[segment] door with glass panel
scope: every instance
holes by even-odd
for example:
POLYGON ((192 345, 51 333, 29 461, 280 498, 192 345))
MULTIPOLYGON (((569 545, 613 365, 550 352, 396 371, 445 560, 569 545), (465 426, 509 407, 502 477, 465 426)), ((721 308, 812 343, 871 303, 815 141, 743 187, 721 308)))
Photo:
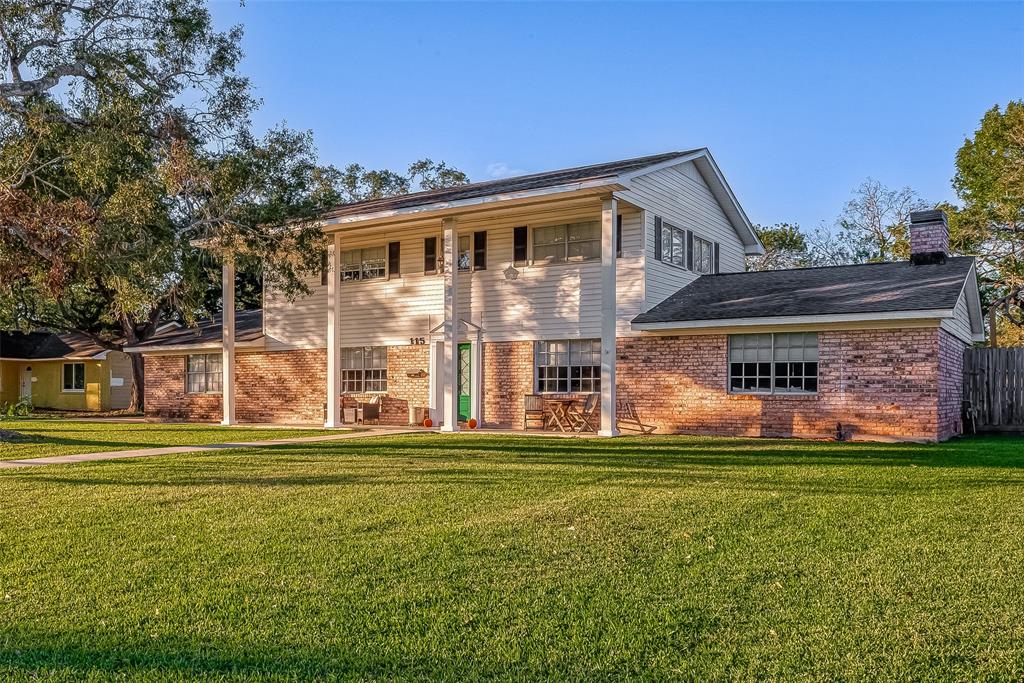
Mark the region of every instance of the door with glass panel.
POLYGON ((458 421, 467 421, 470 419, 471 403, 472 370, 471 359, 471 344, 458 344, 458 389, 459 393, 458 408, 458 421))

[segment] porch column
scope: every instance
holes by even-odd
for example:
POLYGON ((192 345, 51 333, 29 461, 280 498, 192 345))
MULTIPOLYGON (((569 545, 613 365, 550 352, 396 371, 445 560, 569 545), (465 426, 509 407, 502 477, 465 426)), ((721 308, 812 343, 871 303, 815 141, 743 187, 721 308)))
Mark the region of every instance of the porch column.
POLYGON ((602 213, 601 273, 601 423, 599 434, 603 436, 614 436, 618 434, 616 423, 616 292, 616 235, 617 201, 613 196, 603 200, 602 213))
POLYGON ((441 430, 447 432, 458 432, 458 312, 457 308, 458 290, 458 271, 457 220, 454 216, 442 219, 444 271, 444 338, 442 383, 443 387, 443 425, 441 430))
POLYGON ((235 414, 235 265, 232 257, 226 256, 223 261, 222 271, 222 398, 223 418, 221 424, 227 426, 234 425, 236 421, 235 414))
POLYGON ((341 426, 341 375, 340 342, 341 312, 339 285, 339 268, 341 245, 340 232, 333 235, 333 243, 329 251, 327 290, 327 360, 326 401, 327 409, 324 427, 333 428, 341 426))
POLYGON ((482 337, 481 332, 478 328, 474 337, 471 343, 471 378, 472 382, 471 391, 471 406, 470 417, 477 420, 477 428, 482 427, 482 391, 483 387, 482 366, 482 337))

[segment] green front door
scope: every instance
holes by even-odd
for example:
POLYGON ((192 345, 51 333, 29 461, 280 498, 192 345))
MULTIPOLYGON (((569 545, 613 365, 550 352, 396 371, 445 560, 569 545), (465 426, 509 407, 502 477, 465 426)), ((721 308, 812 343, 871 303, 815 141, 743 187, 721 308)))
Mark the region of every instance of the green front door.
POLYGON ((458 344, 458 389, 459 393, 458 416, 458 421, 468 421, 470 417, 471 403, 471 388, 472 384, 471 369, 471 344, 458 344))

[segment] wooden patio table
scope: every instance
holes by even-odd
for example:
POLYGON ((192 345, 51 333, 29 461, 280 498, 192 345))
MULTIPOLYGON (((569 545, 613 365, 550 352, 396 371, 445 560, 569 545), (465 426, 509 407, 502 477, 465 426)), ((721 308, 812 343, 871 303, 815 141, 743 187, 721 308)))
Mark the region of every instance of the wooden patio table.
POLYGON ((573 422, 571 416, 571 412, 578 399, 570 397, 552 397, 544 399, 545 405, 550 411, 551 415, 550 424, 557 428, 560 432, 568 432, 573 431, 573 422))

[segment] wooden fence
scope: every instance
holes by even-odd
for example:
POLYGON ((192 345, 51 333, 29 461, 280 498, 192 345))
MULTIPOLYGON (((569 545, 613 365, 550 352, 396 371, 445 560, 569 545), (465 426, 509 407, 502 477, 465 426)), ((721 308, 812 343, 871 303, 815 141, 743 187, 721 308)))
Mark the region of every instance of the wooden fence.
POLYGON ((964 361, 964 398, 976 412, 977 430, 1024 430, 1024 347, 1007 348, 971 348, 966 350, 964 361))

